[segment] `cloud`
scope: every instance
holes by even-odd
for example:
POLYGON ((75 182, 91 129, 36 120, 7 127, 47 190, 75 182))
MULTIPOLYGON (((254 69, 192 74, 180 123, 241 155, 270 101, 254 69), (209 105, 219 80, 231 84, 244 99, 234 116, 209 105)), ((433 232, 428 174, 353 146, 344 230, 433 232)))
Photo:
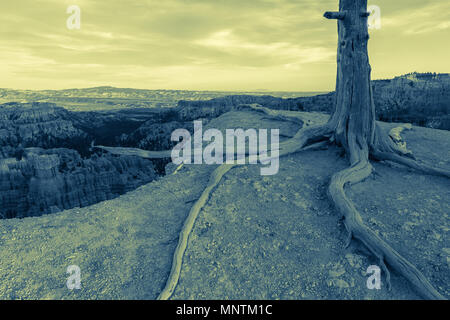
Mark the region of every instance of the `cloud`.
POLYGON ((265 57, 267 67, 267 59, 272 61, 271 65, 285 65, 293 66, 294 64, 298 65, 315 62, 328 61, 335 56, 335 51, 322 47, 303 47, 297 44, 286 42, 266 42, 258 43, 249 41, 236 35, 230 30, 221 30, 210 35, 206 38, 195 41, 196 44, 215 49, 238 56, 252 57, 254 62, 259 57, 265 57))
MULTIPOLYGON (((17 0, 0 2, 0 17, 4 22, 0 31, 2 54, 0 87, 19 86, 25 88, 48 86, 52 88, 60 87, 111 84, 121 86, 137 86, 151 88, 221 88, 229 90, 259 88, 293 90, 332 90, 335 82, 335 61, 337 37, 336 23, 323 18, 323 11, 337 10, 338 0, 152 0, 17 0), (73 4, 81 7, 81 30, 66 29, 66 7, 73 4)), ((426 33, 429 46, 435 43, 445 47, 440 37, 433 38, 434 33, 445 32, 449 27, 448 21, 449 3, 444 1, 404 0, 376 0, 382 11, 382 29, 375 32, 370 48, 374 52, 388 53, 391 60, 373 66, 376 71, 383 74, 384 70, 398 70, 394 67, 404 64, 404 57, 394 57, 393 44, 402 44, 417 66, 433 71, 430 67, 433 60, 424 58, 425 48, 413 40, 426 33)), ((449 66, 447 61, 441 61, 441 67, 449 66)))
POLYGON ((393 15, 382 16, 382 24, 383 28, 392 28, 401 29, 402 34, 411 35, 417 35, 443 31, 450 28, 450 2, 445 2, 426 4, 425 6, 415 7, 405 6, 403 10, 393 15))

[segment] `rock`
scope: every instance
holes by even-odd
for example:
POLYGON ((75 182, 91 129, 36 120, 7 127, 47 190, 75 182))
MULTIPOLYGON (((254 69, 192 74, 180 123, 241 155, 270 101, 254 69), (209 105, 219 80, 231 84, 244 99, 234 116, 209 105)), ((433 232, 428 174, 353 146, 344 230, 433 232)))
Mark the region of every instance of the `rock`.
POLYGON ((362 263, 363 261, 361 256, 360 255, 350 254, 351 253, 347 254, 346 253, 345 257, 351 267, 357 268, 361 268, 362 267, 362 263))
POLYGON ((69 112, 62 108, 57 107, 53 104, 45 103, 29 103, 25 104, 11 103, 0 105, 0 134, 2 138, 0 141, 0 158, 16 157, 17 148, 35 147, 46 148, 50 148, 63 145, 68 141, 72 144, 79 144, 88 143, 88 137, 86 133, 76 128, 73 123, 69 120, 70 116, 69 112))
POLYGON ((348 288, 351 286, 345 280, 339 279, 332 279, 330 282, 331 285, 338 288, 343 289, 348 288))
POLYGON ((329 269, 329 276, 333 278, 337 278, 346 273, 346 271, 344 267, 339 263, 335 265, 334 265, 330 271, 329 269))
MULTIPOLYGON (((92 140, 101 138, 105 141, 114 142, 115 135, 120 136, 125 129, 129 130, 130 126, 138 127, 152 114, 157 119, 155 111, 142 113, 136 112, 129 116, 126 112, 108 113, 73 113, 50 103, 7 103, 0 106, 0 207, 2 211, 2 218, 26 217, 58 212, 65 209, 88 206, 102 201, 111 199, 151 181, 157 177, 157 165, 164 166, 164 162, 157 162, 130 156, 114 156, 106 153, 98 154, 89 149, 92 140), (85 128, 92 128, 91 132, 85 128), (127 117, 133 119, 127 121, 127 117)), ((151 147, 165 147, 163 139, 170 139, 170 131, 176 124, 154 126, 146 124, 152 128, 147 134, 154 135, 154 140, 148 140, 146 146, 151 147)), ((133 143, 144 143, 144 139, 137 139, 133 143)))
POLYGON ((101 201, 108 200, 134 189, 143 184, 154 180, 157 176, 151 161, 135 157, 117 157, 106 154, 101 156, 95 156, 90 159, 82 159, 76 150, 64 149, 53 149, 45 150, 41 149, 38 153, 30 152, 21 160, 13 159, 0 159, 0 163, 6 162, 0 172, 0 206, 7 218, 34 216, 49 213, 54 213, 64 209, 69 209, 75 207, 84 207, 101 201))

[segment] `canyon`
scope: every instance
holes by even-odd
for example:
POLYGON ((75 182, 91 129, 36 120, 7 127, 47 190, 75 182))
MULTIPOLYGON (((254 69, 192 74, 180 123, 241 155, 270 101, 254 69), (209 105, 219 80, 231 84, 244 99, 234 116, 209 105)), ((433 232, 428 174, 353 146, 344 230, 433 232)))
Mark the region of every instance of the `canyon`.
POLYGON ((117 157, 88 150, 94 136, 82 129, 76 117, 66 110, 47 103, 15 104, 13 103, 1 106, 0 114, 0 216, 4 218, 20 218, 58 212, 65 209, 88 206, 95 203, 116 197, 158 177, 158 173, 151 161, 134 157, 117 157))
MULTIPOLYGON (((76 207, 83 207, 114 198, 165 175, 169 159, 148 160, 133 156, 115 155, 91 147, 97 145, 138 148, 148 150, 169 150, 176 145, 171 139, 172 131, 182 128, 194 133, 193 121, 201 121, 204 125, 230 111, 236 111, 249 104, 256 104, 270 109, 330 113, 333 108, 334 92, 318 95, 294 93, 273 93, 279 96, 259 94, 229 94, 209 92, 158 91, 101 87, 97 88, 54 91, 27 91, 0 89, 1 100, 6 102, 0 105, 0 218, 20 218, 53 213, 76 207)), ((414 73, 387 80, 374 80, 373 87, 378 120, 390 122, 405 122, 432 128, 450 130, 450 76, 446 74, 421 74, 414 73)))
POLYGON ((172 108, 138 108, 90 112, 73 112, 49 102, 30 102, 24 103, 10 102, 0 105, 0 218, 21 218, 43 215, 77 207, 85 207, 105 200, 109 200, 154 180, 165 174, 165 168, 171 159, 149 160, 133 156, 113 155, 92 147, 93 143, 114 146, 120 146, 156 150, 166 150, 172 148, 171 133, 178 128, 183 128, 193 132, 192 120, 203 118, 204 122, 226 112, 230 108, 197 108, 193 111, 190 107, 172 108))

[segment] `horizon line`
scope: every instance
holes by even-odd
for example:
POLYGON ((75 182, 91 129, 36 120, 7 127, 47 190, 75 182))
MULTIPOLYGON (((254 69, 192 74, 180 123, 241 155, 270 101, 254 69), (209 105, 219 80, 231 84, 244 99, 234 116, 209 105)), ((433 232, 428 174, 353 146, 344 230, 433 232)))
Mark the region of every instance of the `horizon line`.
MULTIPOLYGON (((47 91, 58 91, 81 90, 103 88, 126 89, 148 91, 185 91, 192 92, 196 91, 205 92, 218 92, 231 93, 236 92, 249 93, 266 92, 271 93, 275 92, 284 93, 320 93, 333 92, 336 90, 316 90, 312 91, 292 90, 278 90, 264 89, 242 90, 230 90, 232 89, 225 90, 203 89, 156 89, 125 87, 116 86, 108 85, 96 85, 98 86, 86 87, 71 87, 60 89, 29 89, 11 88, 1 87, 0 90, 30 91, 38 92, 47 91)), ((439 75, 450 76, 450 73, 446 72, 418 72, 414 71, 414 72, 407 73, 395 76, 391 78, 381 78, 371 79, 371 81, 375 81, 390 80, 397 78, 415 74, 432 74, 439 75)))

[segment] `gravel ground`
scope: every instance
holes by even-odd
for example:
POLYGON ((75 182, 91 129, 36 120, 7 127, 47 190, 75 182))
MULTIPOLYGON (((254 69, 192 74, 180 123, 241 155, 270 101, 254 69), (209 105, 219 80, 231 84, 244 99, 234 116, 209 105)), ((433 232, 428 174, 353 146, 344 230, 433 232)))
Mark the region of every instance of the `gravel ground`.
MULTIPOLYGON (((173 299, 418 299, 409 283, 396 274, 392 275, 392 291, 388 292, 383 282, 382 290, 369 290, 366 286, 366 267, 378 263, 355 241, 348 249, 344 249, 346 234, 342 223, 326 197, 326 187, 332 174, 346 167, 347 163, 332 146, 329 150, 300 153, 280 159, 280 172, 275 176, 260 177, 259 166, 251 165, 235 168, 225 176, 200 214, 189 240, 179 283, 174 294, 173 299)), ((175 175, 170 175, 115 199, 84 208, 77 208, 41 217, 0 221, 0 299, 155 299, 163 287, 170 270, 173 253, 178 240, 178 234, 193 202, 198 198, 215 166, 193 165, 184 167, 175 175), (66 267, 77 264, 81 270, 81 290, 68 291, 66 267)), ((350 188, 347 192, 361 212, 364 220, 422 271, 443 294, 450 296, 449 277, 450 252, 449 231, 450 184, 446 179, 421 175, 397 166, 379 163, 374 166, 380 175, 350 188)), ((404 135, 409 146, 419 158, 450 169, 450 132, 415 127, 404 135)), ((208 125, 220 129, 241 127, 281 128, 282 137, 292 135, 298 128, 294 124, 270 120, 257 113, 246 111, 225 114, 208 125)))

